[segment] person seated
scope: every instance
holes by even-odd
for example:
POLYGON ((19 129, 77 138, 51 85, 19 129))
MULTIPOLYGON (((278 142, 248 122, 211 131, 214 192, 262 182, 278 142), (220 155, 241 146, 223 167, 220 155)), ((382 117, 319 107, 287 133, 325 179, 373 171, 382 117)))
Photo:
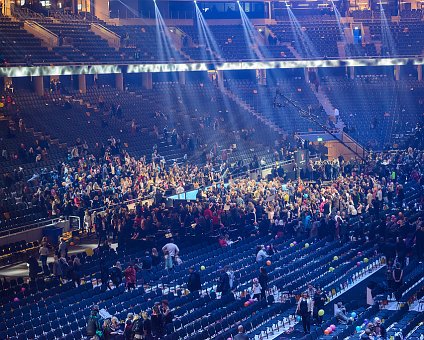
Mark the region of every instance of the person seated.
POLYGON ((335 316, 337 320, 340 324, 347 324, 350 322, 350 318, 348 316, 346 312, 346 308, 343 306, 342 302, 338 302, 337 305, 335 316))

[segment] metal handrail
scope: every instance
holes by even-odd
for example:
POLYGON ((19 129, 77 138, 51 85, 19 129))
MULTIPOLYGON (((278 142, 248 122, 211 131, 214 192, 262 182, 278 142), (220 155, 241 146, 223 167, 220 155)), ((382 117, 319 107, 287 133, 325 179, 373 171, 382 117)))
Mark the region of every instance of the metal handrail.
POLYGON ((56 218, 44 219, 42 221, 38 221, 34 223, 23 225, 18 227, 8 228, 7 230, 1 231, 0 232, 0 238, 3 238, 17 233, 26 231, 41 227, 45 227, 54 223, 60 222, 61 218, 57 217, 56 218))
POLYGON ((26 22, 30 25, 36 26, 44 31, 45 31, 54 36, 57 38, 58 38, 58 35, 47 28, 46 27, 31 19, 26 20, 26 22))

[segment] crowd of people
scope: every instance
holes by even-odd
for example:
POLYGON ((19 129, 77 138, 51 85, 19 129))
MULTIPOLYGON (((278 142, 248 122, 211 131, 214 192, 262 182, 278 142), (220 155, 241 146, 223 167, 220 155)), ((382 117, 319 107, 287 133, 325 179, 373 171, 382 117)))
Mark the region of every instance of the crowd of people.
POLYGON ((119 340, 145 339, 147 340, 160 339, 165 333, 166 325, 172 323, 173 313, 169 308, 169 304, 167 300, 163 300, 152 307, 151 313, 143 312, 138 314, 128 313, 126 320, 119 320, 114 316, 103 318, 102 319, 98 305, 93 306, 91 313, 87 320, 87 324, 86 331, 88 338, 92 339, 119 340))
POLYGON ((100 244, 113 239, 123 246, 128 241, 168 231, 175 235, 184 235, 189 232, 199 237, 209 234, 222 235, 219 241, 222 246, 228 246, 235 237, 229 230, 237 230, 238 235, 245 232, 266 234, 270 231, 278 237, 330 237, 345 241, 355 233, 365 232, 369 238, 381 242, 389 261, 393 262, 398 252, 402 263, 413 248, 418 255, 418 249, 423 249, 421 240, 422 224, 421 218, 411 223, 405 213, 396 214, 369 229, 361 217, 368 215, 378 222, 383 211, 387 213, 395 208, 406 209, 417 209, 422 206, 422 200, 411 207, 403 206, 406 181, 422 189, 424 152, 412 148, 392 153, 372 154, 367 161, 355 160, 345 161, 342 157, 331 161, 310 161, 303 173, 305 180, 286 180, 285 173, 276 166, 266 178, 260 179, 222 177, 223 169, 209 163, 203 166, 188 163, 166 167, 154 160, 147 162, 145 157, 136 159, 120 149, 115 138, 110 138, 108 146, 102 147, 98 154, 85 154, 76 161, 60 163, 55 171, 34 176, 28 182, 18 173, 8 178, 3 177, 4 191, 12 187, 22 202, 38 207, 47 216, 80 216, 81 228, 89 234, 96 233, 100 244), (164 193, 181 192, 190 189, 198 189, 197 200, 168 207, 162 201, 164 193), (122 202, 136 201, 135 209, 131 210, 122 202), (357 223, 359 228, 351 229, 350 221, 357 223))
MULTIPOLYGON (((370 240, 379 243, 381 252, 387 257, 389 270, 388 279, 390 288, 394 293, 402 283, 403 269, 412 255, 422 259, 424 252, 424 224, 421 218, 409 222, 409 211, 422 211, 424 178, 423 174, 424 152, 410 147, 403 151, 369 154, 366 160, 310 160, 306 167, 300 171, 302 179, 288 180, 282 167, 276 165, 266 178, 234 178, 226 175, 226 166, 208 162, 204 165, 186 163, 181 165, 175 163, 168 167, 154 152, 151 163, 144 157, 137 159, 128 154, 117 139, 111 137, 106 145, 97 145, 91 152, 83 141, 78 140, 67 162, 59 163, 54 171, 43 171, 28 180, 23 177, 22 169, 1 177, 2 192, 14 191, 22 204, 31 205, 49 217, 79 215, 81 222, 80 229, 89 234, 96 234, 100 247, 110 248, 109 241, 118 241, 118 249, 130 242, 163 232, 181 237, 190 234, 200 239, 206 236, 218 236, 221 247, 230 247, 240 235, 271 234, 275 237, 295 237, 300 239, 309 237, 337 239, 343 242, 363 234, 370 240), (172 193, 181 193, 190 189, 198 190, 195 201, 180 203, 168 208, 163 202, 163 197, 172 193), (415 186, 420 198, 411 206, 405 205, 405 185, 415 186), (126 201, 135 201, 135 209, 128 209, 126 201), (365 217, 369 217, 373 223, 365 223, 365 217)), ((66 243, 62 242, 54 250, 44 239, 39 250, 42 271, 45 276, 52 274, 61 280, 71 280, 79 286, 82 276, 80 256, 68 256, 66 243), (53 253, 55 258, 50 268, 47 263, 47 257, 53 253)), ((102 279, 110 289, 119 286, 124 278, 128 290, 135 289, 137 269, 149 270, 163 262, 155 247, 137 264, 131 264, 124 270, 117 262, 112 269, 102 267, 102 279)), ((298 307, 306 333, 310 328, 309 315, 320 321, 315 309, 325 297, 319 291, 301 297, 298 307)), ((155 325, 165 325, 157 319, 165 319, 166 302, 159 306, 154 306, 150 318, 145 314, 138 318, 153 336, 163 331, 155 325)), ((259 300, 264 298, 267 287, 267 273, 263 266, 251 286, 252 296, 259 300)), ((178 262, 178 247, 170 241, 162 250, 164 267, 170 271, 178 262)), ((236 288, 231 268, 223 268, 218 279, 218 291, 225 294, 236 288)), ((201 288, 201 277, 195 269, 191 267, 187 284, 191 292, 201 288)), ((122 327, 112 320, 94 331, 111 336, 122 327)), ((123 325, 123 331, 137 339, 135 316, 123 325)), ((30 277, 34 279, 40 270, 36 257, 28 259, 30 277)), ((255 257, 258 262, 264 262, 272 249, 259 247, 255 257)), ((277 162, 283 156, 277 153, 274 158, 277 162)))

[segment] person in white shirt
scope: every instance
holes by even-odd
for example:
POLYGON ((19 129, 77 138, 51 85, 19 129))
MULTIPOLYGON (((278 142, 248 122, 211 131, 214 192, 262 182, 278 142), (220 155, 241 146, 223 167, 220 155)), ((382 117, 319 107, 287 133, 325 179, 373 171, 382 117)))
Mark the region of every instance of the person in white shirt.
POLYGON ((88 208, 85 212, 84 219, 84 226, 85 228, 89 235, 91 233, 92 223, 92 219, 89 211, 88 208))
POLYGON ((257 262, 261 262, 261 261, 265 260, 266 256, 267 258, 268 256, 265 250, 265 247, 262 245, 260 250, 258 252, 256 256, 256 260, 257 262))
POLYGON ((262 288, 258 280, 258 278, 254 278, 253 280, 252 291, 253 295, 253 299, 257 299, 259 301, 261 296, 261 292, 262 288))
POLYGON ((336 108, 334 108, 334 113, 333 111, 335 119, 335 123, 337 123, 339 115, 340 114, 338 109, 336 108))
POLYGON ((162 248, 163 253, 167 255, 171 258, 171 259, 173 263, 175 258, 179 253, 179 249, 177 245, 175 244, 173 239, 171 238, 169 243, 165 244, 162 248))

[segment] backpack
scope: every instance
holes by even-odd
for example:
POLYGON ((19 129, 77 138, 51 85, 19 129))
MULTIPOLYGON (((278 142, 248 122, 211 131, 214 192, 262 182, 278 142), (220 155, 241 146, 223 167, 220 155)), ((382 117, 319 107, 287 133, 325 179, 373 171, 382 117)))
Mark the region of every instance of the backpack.
POLYGON ((96 316, 90 316, 87 322, 86 330, 87 336, 95 336, 98 328, 98 320, 96 316))

